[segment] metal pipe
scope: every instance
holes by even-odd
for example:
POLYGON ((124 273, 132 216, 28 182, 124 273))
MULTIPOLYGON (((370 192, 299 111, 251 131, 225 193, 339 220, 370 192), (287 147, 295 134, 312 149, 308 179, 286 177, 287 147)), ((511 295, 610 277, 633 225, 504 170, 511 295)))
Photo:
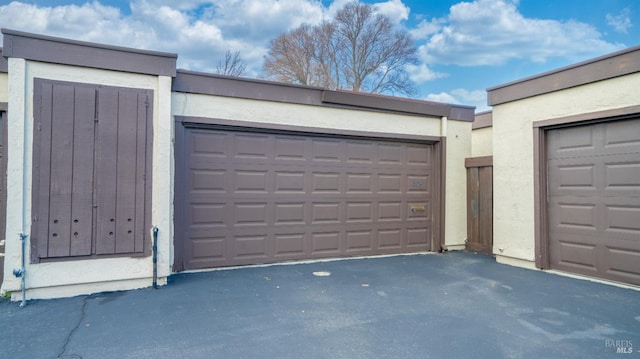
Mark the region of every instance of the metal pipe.
POLYGON ((158 227, 154 226, 152 230, 153 232, 153 243, 152 247, 153 255, 153 288, 157 290, 157 245, 158 227))
POLYGON ((26 246, 27 240, 26 242, 27 235, 23 233, 19 233, 20 238, 22 247, 21 264, 21 268, 17 269, 13 269, 13 275, 21 279, 22 300, 21 302, 20 307, 26 307, 26 246))

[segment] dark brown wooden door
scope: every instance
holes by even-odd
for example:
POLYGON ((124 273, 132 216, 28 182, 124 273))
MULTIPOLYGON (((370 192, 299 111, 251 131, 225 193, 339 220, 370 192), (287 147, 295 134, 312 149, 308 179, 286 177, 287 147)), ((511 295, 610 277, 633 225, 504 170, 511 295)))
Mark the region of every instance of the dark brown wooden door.
POLYGON ((640 118, 549 130, 547 136, 548 216, 550 267, 555 269, 639 285, 640 281, 640 118))
POLYGON ((364 139, 206 129, 200 128, 183 128, 183 137, 179 138, 176 170, 183 176, 176 189, 177 203, 176 246, 183 250, 181 262, 179 258, 175 267, 186 269, 265 263, 304 259, 428 251, 432 242, 432 198, 434 174, 433 144, 392 142, 364 139))
POLYGON ((492 254, 493 244, 493 196, 492 157, 479 157, 475 158, 470 158, 465 161, 465 165, 467 168, 467 233, 466 250, 488 254, 492 254))
POLYGON ((150 173, 152 136, 151 129, 153 91, 149 90, 35 79, 34 84, 34 135, 32 231, 32 260, 110 255, 142 255, 149 252, 146 243, 150 219, 150 182, 146 175, 150 173))

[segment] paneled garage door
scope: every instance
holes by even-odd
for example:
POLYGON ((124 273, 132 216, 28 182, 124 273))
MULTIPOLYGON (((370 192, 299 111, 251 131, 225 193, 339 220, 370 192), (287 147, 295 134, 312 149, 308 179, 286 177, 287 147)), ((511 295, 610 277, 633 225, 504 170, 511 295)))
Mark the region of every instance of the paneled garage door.
POLYGON ((432 239, 433 145, 425 143, 410 143, 354 138, 326 137, 302 134, 257 132, 198 128, 184 128, 178 145, 176 170, 182 173, 176 187, 177 205, 176 246, 180 246, 176 259, 176 269, 180 270, 264 263, 316 258, 413 252, 429 250, 432 239))
POLYGON ((549 248, 551 268, 640 285, 640 118, 551 130, 547 134, 549 248))

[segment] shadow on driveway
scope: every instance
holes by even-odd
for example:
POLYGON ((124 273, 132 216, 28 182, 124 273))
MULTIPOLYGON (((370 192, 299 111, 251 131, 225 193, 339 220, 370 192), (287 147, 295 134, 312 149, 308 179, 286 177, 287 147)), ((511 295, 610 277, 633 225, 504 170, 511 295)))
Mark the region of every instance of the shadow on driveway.
POLYGON ((257 267, 174 275, 165 288, 118 292, 55 300, 30 301, 27 307, 19 308, 18 303, 0 302, 0 320, 3 330, 0 343, 1 353, 10 358, 576 358, 620 357, 620 352, 632 352, 623 357, 640 358, 640 292, 626 289, 498 264, 490 257, 463 252, 345 260, 281 266, 257 267), (329 276, 316 276, 313 272, 329 272, 329 276))

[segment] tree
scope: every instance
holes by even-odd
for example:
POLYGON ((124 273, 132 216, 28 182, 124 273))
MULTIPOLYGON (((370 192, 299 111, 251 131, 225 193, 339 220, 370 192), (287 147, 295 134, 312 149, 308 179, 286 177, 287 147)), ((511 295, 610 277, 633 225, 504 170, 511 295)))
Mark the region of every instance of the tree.
POLYGON ((305 24, 272 40, 263 65, 264 72, 269 77, 276 80, 333 89, 347 89, 357 92, 414 94, 415 90, 406 70, 406 65, 417 63, 417 51, 408 33, 395 28, 388 18, 376 12, 370 4, 363 4, 353 0, 337 12, 334 19, 313 27, 305 24))
POLYGON ((221 59, 218 63, 216 69, 216 73, 222 75, 239 77, 244 73, 246 66, 244 62, 240 57, 239 50, 233 53, 228 49, 225 54, 224 63, 221 59))
POLYGON ((273 53, 278 55, 267 59, 263 65, 264 70, 273 78, 279 81, 297 83, 305 85, 315 85, 312 66, 314 66, 313 62, 314 44, 312 40, 312 29, 307 25, 303 25, 288 33, 279 35, 278 37, 270 42, 270 48, 269 53, 273 53))

